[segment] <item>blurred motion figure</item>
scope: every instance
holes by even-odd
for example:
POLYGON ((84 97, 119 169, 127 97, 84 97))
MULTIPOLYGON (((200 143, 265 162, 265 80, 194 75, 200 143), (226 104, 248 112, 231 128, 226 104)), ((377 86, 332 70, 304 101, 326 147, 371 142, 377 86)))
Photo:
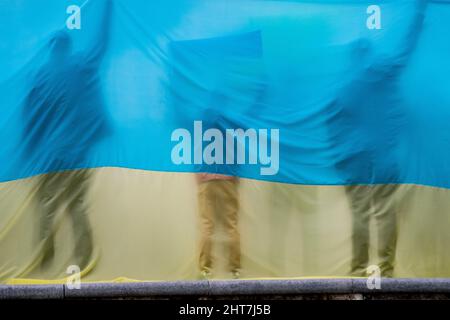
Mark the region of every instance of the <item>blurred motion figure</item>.
POLYGON ((394 273, 397 235, 397 207, 396 194, 399 178, 399 165, 395 156, 397 148, 401 141, 401 127, 405 122, 403 105, 398 84, 418 41, 423 25, 423 21, 427 0, 420 0, 415 4, 415 11, 404 41, 400 43, 401 47, 392 55, 384 55, 377 52, 370 40, 364 39, 356 41, 352 46, 353 79, 342 88, 330 105, 335 112, 339 112, 338 126, 334 133, 334 139, 346 149, 337 162, 336 167, 350 185, 345 187, 352 214, 352 249, 351 276, 365 276, 369 261, 370 236, 369 231, 370 216, 375 215, 378 243, 378 256, 381 275, 385 277, 392 277, 394 273))
POLYGON ((64 30, 58 31, 53 35, 49 43, 49 61, 38 70, 28 94, 22 111, 24 124, 23 137, 25 144, 25 154, 32 163, 41 163, 47 173, 38 177, 37 190, 35 196, 40 221, 39 232, 42 249, 40 264, 41 268, 47 267, 52 260, 55 252, 54 243, 54 226, 55 215, 59 209, 65 206, 72 221, 75 240, 75 260, 81 270, 89 264, 93 250, 92 233, 88 217, 87 195, 91 174, 89 169, 69 170, 83 167, 89 152, 95 144, 110 133, 110 126, 107 113, 104 109, 98 71, 108 44, 110 33, 110 24, 113 1, 105 0, 103 15, 91 49, 80 53, 72 54, 72 40, 68 32, 64 30))

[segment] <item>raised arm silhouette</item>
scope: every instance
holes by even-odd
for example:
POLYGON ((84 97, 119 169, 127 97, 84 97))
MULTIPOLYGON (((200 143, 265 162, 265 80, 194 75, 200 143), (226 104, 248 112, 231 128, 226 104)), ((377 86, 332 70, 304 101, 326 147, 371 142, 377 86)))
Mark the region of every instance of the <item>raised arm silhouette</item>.
POLYGON ((108 46, 111 27, 112 1, 105 0, 101 22, 90 48, 83 52, 72 53, 73 41, 68 31, 62 30, 55 32, 49 42, 49 60, 38 71, 26 98, 22 112, 24 125, 23 136, 25 147, 25 156, 29 158, 30 162, 45 168, 46 173, 38 177, 38 186, 36 190, 36 199, 40 221, 39 227, 42 252, 40 259, 41 268, 47 266, 54 256, 54 217, 60 207, 67 205, 67 211, 72 221, 75 240, 75 253, 74 262, 82 268, 88 266, 93 250, 92 236, 88 216, 88 208, 86 200, 91 174, 87 167, 88 154, 96 143, 111 133, 111 128, 103 101, 98 71, 108 46))
POLYGON ((397 206, 395 194, 400 174, 395 152, 400 142, 405 110, 402 110, 403 103, 398 86, 402 73, 406 67, 419 39, 421 33, 427 1, 419 0, 403 43, 392 55, 378 55, 368 40, 359 40, 352 46, 355 75, 341 90, 329 106, 338 117, 333 117, 332 129, 332 141, 342 147, 346 151, 339 155, 336 164, 336 169, 341 175, 343 181, 348 184, 346 190, 352 214, 352 236, 353 252, 351 264, 351 274, 355 276, 365 276, 369 260, 369 225, 371 213, 374 212, 377 224, 379 265, 382 276, 389 277, 393 276, 397 234, 397 206))

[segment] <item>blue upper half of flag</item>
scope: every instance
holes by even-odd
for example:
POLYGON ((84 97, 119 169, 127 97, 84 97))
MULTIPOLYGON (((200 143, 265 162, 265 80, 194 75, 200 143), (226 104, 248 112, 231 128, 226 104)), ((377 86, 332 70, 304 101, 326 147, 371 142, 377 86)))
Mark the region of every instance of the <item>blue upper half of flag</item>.
POLYGON ((448 76, 450 72, 450 1, 378 1, 380 28, 369 28, 368 23, 374 13, 367 9, 373 2, 363 1, 172 0, 168 1, 120 0, 60 0, 22 1, 4 0, 0 5, 0 181, 9 181, 49 172, 82 168, 117 167, 176 172, 210 172, 278 182, 323 185, 407 183, 450 188, 450 96, 448 76), (226 162, 230 152, 226 130, 242 130, 245 139, 234 143, 232 152, 237 158, 240 146, 245 149, 244 159, 226 162), (277 160, 277 169, 270 174, 261 174, 261 167, 268 167, 277 160), (180 159, 190 159, 178 164, 173 158, 176 149, 180 159), (187 135, 174 137, 177 129, 185 130, 187 135), (79 11, 68 10, 74 4, 79 11), (196 124, 201 123, 201 131, 196 130, 196 124))

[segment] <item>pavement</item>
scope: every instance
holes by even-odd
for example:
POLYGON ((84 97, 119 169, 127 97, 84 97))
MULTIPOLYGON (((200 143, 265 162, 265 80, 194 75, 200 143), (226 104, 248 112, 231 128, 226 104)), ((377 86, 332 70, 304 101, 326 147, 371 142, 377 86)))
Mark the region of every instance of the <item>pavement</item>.
POLYGON ((259 299, 316 299, 327 300, 331 299, 346 300, 383 299, 450 299, 450 279, 396 279, 381 279, 379 288, 370 289, 367 283, 367 279, 349 279, 306 279, 284 280, 215 280, 160 282, 103 283, 82 283, 80 289, 69 289, 65 284, 39 285, 0 285, 0 300, 11 299, 64 299, 68 300, 77 299, 173 299, 179 298, 212 299, 259 299))

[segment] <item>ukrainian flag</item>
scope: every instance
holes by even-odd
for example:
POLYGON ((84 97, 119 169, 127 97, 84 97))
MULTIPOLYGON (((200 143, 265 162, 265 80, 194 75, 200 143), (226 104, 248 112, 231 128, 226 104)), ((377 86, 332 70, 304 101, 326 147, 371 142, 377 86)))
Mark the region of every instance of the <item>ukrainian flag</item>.
POLYGON ((63 282, 76 265, 84 281, 110 281, 195 279, 206 274, 216 279, 237 276, 245 278, 365 276, 369 266, 377 266, 384 277, 450 277, 450 193, 450 96, 449 89, 450 59, 450 1, 432 0, 353 1, 179 0, 157 1, 131 0, 53 0, 31 1, 2 0, 0 8, 0 283, 36 283, 63 282))

